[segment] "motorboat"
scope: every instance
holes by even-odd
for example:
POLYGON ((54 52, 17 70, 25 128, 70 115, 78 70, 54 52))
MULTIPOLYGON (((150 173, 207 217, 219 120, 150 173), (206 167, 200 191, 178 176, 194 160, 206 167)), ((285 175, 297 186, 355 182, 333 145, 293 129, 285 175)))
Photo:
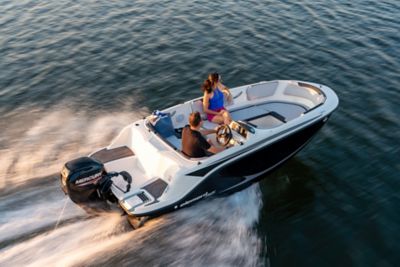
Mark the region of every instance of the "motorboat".
POLYGON ((206 120, 201 97, 173 106, 134 122, 123 128, 117 137, 107 147, 99 149, 87 156, 69 161, 63 166, 60 177, 62 188, 72 201, 85 208, 101 204, 119 206, 135 228, 141 226, 146 219, 185 207, 207 197, 225 195, 246 188, 279 166, 300 151, 326 122, 339 103, 338 98, 334 91, 325 85, 309 82, 285 80, 259 82, 230 89, 232 96, 231 101, 226 101, 225 106, 234 120, 228 125, 217 125, 206 120), (181 131, 188 123, 190 113, 199 111, 204 121, 203 127, 207 129, 218 129, 216 134, 207 136, 215 145, 228 147, 221 152, 202 158, 190 158, 181 151, 181 131))

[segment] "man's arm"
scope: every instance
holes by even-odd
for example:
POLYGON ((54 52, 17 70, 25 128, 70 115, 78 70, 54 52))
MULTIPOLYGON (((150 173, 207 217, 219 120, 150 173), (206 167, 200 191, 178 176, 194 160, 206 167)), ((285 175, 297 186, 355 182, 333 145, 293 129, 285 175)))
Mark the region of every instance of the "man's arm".
POLYGON ((200 133, 204 136, 215 133, 218 131, 214 129, 208 129, 202 128, 204 129, 200 129, 200 133))
POLYGON ((224 94, 228 102, 229 103, 233 101, 233 98, 231 93, 228 87, 227 87, 220 82, 218 82, 218 89, 219 87, 224 94))
POLYGON ((216 147, 208 142, 199 132, 198 141, 198 145, 199 143, 200 147, 207 151, 212 153, 215 154, 223 150, 224 150, 224 148, 220 148, 216 147))

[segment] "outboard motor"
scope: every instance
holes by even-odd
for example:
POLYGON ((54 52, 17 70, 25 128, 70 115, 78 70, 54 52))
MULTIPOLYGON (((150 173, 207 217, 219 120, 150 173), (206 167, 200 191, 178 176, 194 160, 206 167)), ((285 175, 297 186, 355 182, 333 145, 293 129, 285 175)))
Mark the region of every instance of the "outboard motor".
POLYGON ((93 209, 102 208, 100 209, 108 208, 107 200, 111 202, 116 202, 115 196, 112 194, 111 189, 112 182, 111 177, 118 175, 118 173, 107 174, 102 163, 90 157, 82 157, 77 159, 67 162, 62 169, 60 177, 62 190, 69 196, 72 201, 81 206, 86 210, 86 208, 93 209))

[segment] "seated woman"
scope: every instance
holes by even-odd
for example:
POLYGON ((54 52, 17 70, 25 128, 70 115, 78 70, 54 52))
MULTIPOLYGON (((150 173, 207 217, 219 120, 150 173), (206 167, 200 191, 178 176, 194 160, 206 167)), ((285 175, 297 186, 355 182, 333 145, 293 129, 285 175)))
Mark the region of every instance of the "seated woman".
POLYGON ((220 78, 218 73, 213 73, 209 75, 208 80, 205 80, 202 86, 202 89, 204 93, 203 102, 203 110, 207 115, 207 119, 212 122, 219 124, 229 124, 232 120, 230 115, 228 111, 224 107, 224 93, 227 97, 228 101, 232 101, 232 97, 229 89, 220 82, 220 78))

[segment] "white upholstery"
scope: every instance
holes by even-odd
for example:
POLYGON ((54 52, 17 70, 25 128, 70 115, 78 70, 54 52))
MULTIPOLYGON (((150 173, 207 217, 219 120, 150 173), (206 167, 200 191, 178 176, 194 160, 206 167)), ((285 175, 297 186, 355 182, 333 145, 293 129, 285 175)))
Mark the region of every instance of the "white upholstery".
POLYGON ((314 105, 318 105, 324 101, 324 97, 322 94, 318 94, 315 90, 309 89, 305 87, 302 87, 294 85, 288 85, 284 92, 285 95, 292 96, 300 97, 311 101, 314 105))
POLYGON ((203 104, 202 99, 197 99, 199 100, 194 100, 191 104, 192 113, 193 112, 199 112, 201 116, 202 119, 205 120, 207 119, 207 115, 206 114, 203 110, 203 104))
POLYGON ((274 82, 266 82, 252 85, 248 87, 246 91, 248 101, 249 100, 253 100, 261 98, 268 97, 274 95, 279 83, 276 81, 272 81, 274 82))
POLYGON ((189 114, 191 113, 191 109, 190 105, 186 104, 185 105, 181 105, 174 108, 173 117, 172 115, 172 120, 174 127, 175 128, 179 128, 183 127, 188 124, 188 122, 189 114))

